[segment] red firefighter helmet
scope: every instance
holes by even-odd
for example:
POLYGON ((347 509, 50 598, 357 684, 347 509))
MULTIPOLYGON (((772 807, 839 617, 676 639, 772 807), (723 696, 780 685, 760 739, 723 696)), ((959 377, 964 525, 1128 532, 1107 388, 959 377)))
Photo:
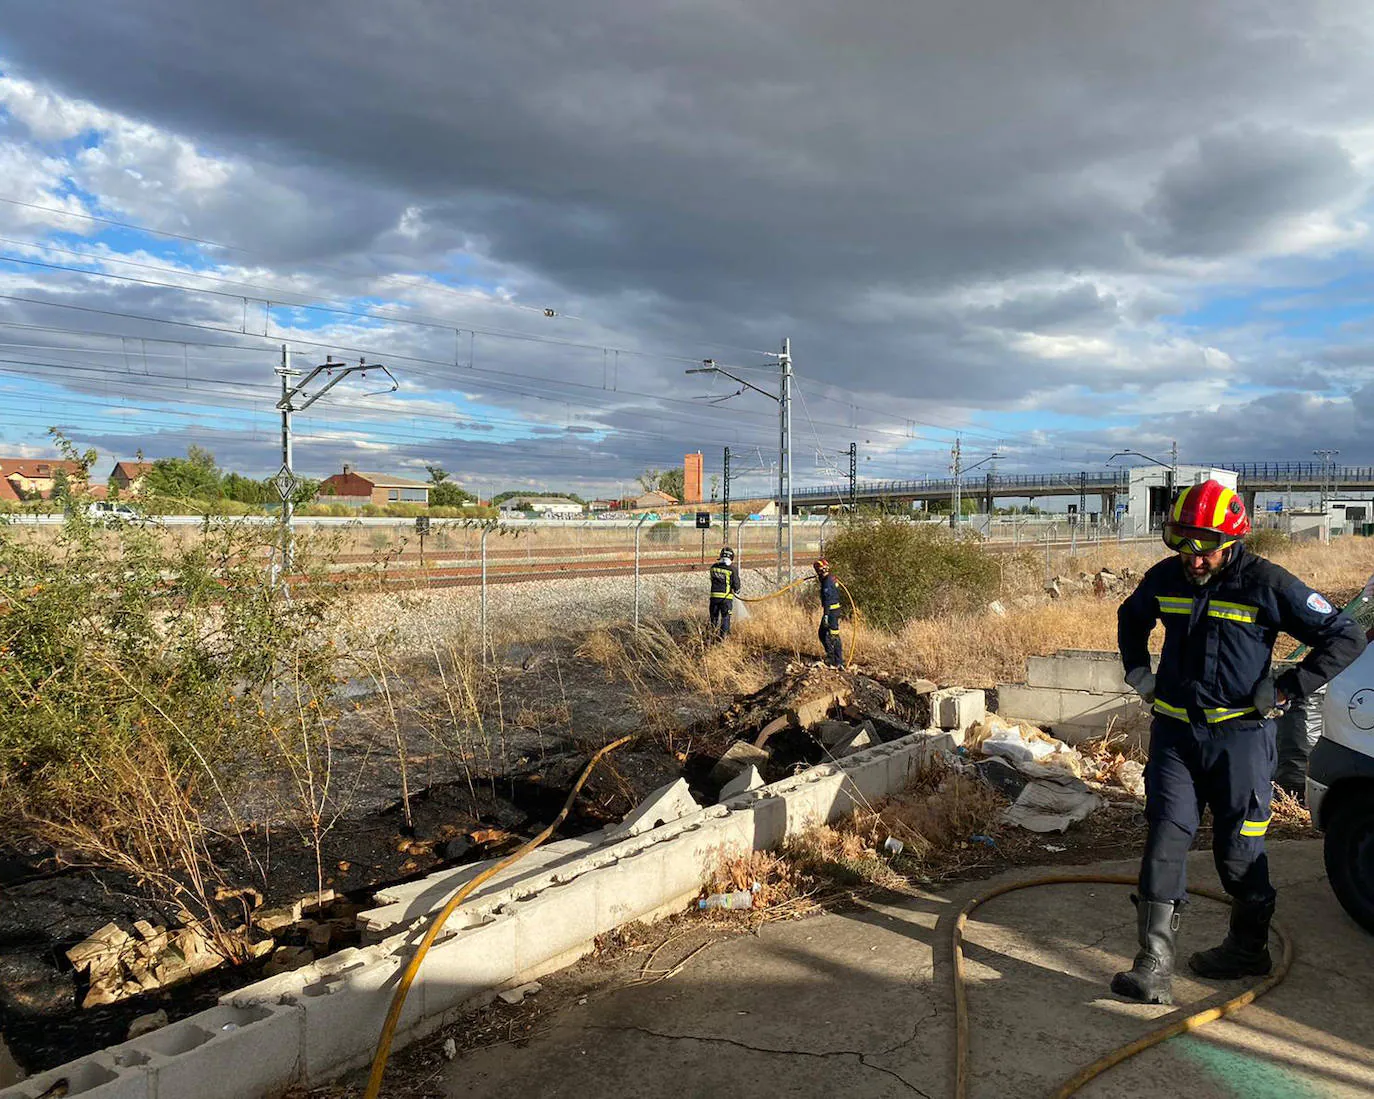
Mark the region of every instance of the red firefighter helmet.
POLYGON ((818 575, 826 575, 830 570, 829 561, 823 557, 813 561, 813 568, 818 575))
POLYGON ((1233 544, 1250 532, 1251 524, 1243 502, 1237 493, 1215 480, 1209 480, 1183 490, 1174 501, 1170 517, 1164 525, 1163 538, 1168 548, 1189 554, 1204 555, 1233 544))

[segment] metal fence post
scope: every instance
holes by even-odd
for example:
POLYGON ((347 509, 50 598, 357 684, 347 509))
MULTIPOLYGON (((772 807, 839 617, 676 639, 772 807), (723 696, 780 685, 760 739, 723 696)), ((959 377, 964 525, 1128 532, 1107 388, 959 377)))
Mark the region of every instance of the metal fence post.
POLYGON ((640 623, 641 589, 640 570, 641 551, 640 549, 642 525, 648 517, 647 513, 639 519, 634 529, 634 599, 633 622, 634 630, 638 630, 640 623))
POLYGON ((481 574, 480 599, 480 640, 483 666, 487 661, 488 621, 487 549, 487 541, 490 531, 490 527, 484 527, 482 532, 480 546, 481 574))
POLYGON ((1051 570, 1051 553, 1050 544, 1051 528, 1046 528, 1045 533, 1045 581, 1048 585, 1052 575, 1051 570))
POLYGON ((831 516, 827 513, 824 517, 821 525, 819 534, 820 548, 820 554, 824 557, 825 543, 825 531, 826 525, 831 521, 831 516))

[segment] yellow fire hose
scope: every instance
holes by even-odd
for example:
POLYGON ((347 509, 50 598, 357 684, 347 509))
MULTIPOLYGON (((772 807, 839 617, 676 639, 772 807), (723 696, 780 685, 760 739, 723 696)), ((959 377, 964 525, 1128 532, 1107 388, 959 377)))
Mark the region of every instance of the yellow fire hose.
MULTIPOLYGON (((1052 1099, 1065 1099, 1102 1073, 1132 1056, 1181 1034, 1194 1030, 1242 1008, 1272 989, 1284 979, 1293 961, 1292 941, 1276 922, 1271 926, 1282 945, 1281 957, 1270 975, 1252 987, 1220 1004, 1168 1022, 1134 1041, 1120 1047, 1080 1070, 1051 1093, 1052 1099)), ((1028 880, 1008 883, 974 897, 960 911, 952 931, 954 967, 953 975, 956 1016, 956 1099, 966 1099, 969 1074, 969 1031, 962 942, 962 933, 969 915, 983 904, 999 896, 1022 889, 1059 884, 1098 884, 1137 885, 1137 878, 1119 875, 1052 874, 1028 880)), ((1201 888, 1190 888, 1189 893, 1230 905, 1229 897, 1215 891, 1201 888)))
MULTIPOLYGON (((850 605, 851 613, 850 663, 855 662, 857 655, 857 642, 860 613, 853 597, 846 585, 836 576, 836 582, 844 593, 850 605)), ((795 587, 815 580, 815 576, 803 576, 764 596, 750 597, 734 594, 734 598, 746 603, 762 603, 778 597, 795 587)))
POLYGON ((601 759, 609 753, 635 739, 639 734, 631 734, 604 745, 591 757, 573 786, 560 812, 546 828, 506 858, 481 873, 461 887, 435 915, 402 974, 381 1032, 363 1099, 378 1099, 393 1039, 408 992, 426 955, 452 912, 483 883, 515 863, 545 842, 565 819, 582 788, 601 759))

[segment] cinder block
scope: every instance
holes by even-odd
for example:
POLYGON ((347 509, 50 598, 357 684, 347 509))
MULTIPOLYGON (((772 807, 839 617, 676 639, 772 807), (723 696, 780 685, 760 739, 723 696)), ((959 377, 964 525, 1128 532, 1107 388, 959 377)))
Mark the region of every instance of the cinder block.
POLYGON ((602 882, 614 889, 605 872, 598 871, 582 875, 571 881, 542 890, 537 895, 512 905, 511 916, 515 929, 514 949, 516 970, 522 971, 538 965, 552 956, 577 947, 593 939, 597 933, 597 891, 602 882))
POLYGON ((484 992, 502 985, 512 979, 517 972, 515 953, 515 925, 509 913, 499 913, 480 926, 465 929, 432 947, 421 966, 410 995, 421 997, 424 1015, 428 1018, 458 1007, 484 992))
POLYGON ((65 1079, 68 1089, 58 1094, 81 1096, 85 1099, 154 1099, 152 1076, 143 1064, 132 1061, 122 1064, 115 1061, 108 1049, 31 1077, 19 1083, 0 1090, 0 1099, 36 1099, 65 1079))
POLYGON ((986 693, 980 689, 949 688, 935 692, 932 698, 932 716, 934 724, 939 728, 948 731, 962 732, 986 717, 986 693))
POLYGON ((1135 722, 1148 717, 1148 712, 1135 694, 1106 694, 1009 684, 998 687, 999 715, 1007 719, 1055 727, 1066 724, 1103 730, 1113 723, 1135 722))
POLYGON ((1076 652, 1057 654, 1053 656, 1032 656, 1027 658, 1026 682, 1027 686, 1106 693, 1118 693, 1130 690, 1125 683, 1119 656, 1112 652, 1076 652))
MULTIPOLYGON (((297 1004, 304 1012, 303 1065, 304 1082, 313 1085, 369 1061, 382 1020, 386 1017, 400 972, 407 958, 390 952, 404 945, 406 936, 397 935, 372 948, 344 951, 331 957, 329 971, 322 974, 318 967, 309 967, 297 972, 313 978, 285 1001, 297 1004)), ((408 996, 397 1030, 404 1035, 423 1018, 423 996, 408 996)), ((231 1000, 243 1004, 245 990, 231 995, 231 1000)))
POLYGON ((114 1048, 111 1053, 117 1056, 147 1056, 146 1067, 155 1080, 155 1093, 159 1099, 191 1099, 211 1091, 225 1099, 254 1099, 282 1092, 301 1080, 304 1036, 304 1011, 295 1005, 265 1004, 246 1007, 221 1005, 114 1048))

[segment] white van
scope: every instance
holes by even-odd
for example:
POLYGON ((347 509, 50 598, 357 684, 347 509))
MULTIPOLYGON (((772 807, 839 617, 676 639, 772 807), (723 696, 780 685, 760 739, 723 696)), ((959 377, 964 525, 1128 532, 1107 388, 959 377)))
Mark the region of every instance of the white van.
POLYGON ((1328 879, 1337 898, 1349 914, 1367 930, 1374 934, 1374 644, 1329 684, 1322 711, 1323 731, 1309 758, 1306 788, 1307 801, 1314 825, 1325 833, 1324 858, 1328 879))

